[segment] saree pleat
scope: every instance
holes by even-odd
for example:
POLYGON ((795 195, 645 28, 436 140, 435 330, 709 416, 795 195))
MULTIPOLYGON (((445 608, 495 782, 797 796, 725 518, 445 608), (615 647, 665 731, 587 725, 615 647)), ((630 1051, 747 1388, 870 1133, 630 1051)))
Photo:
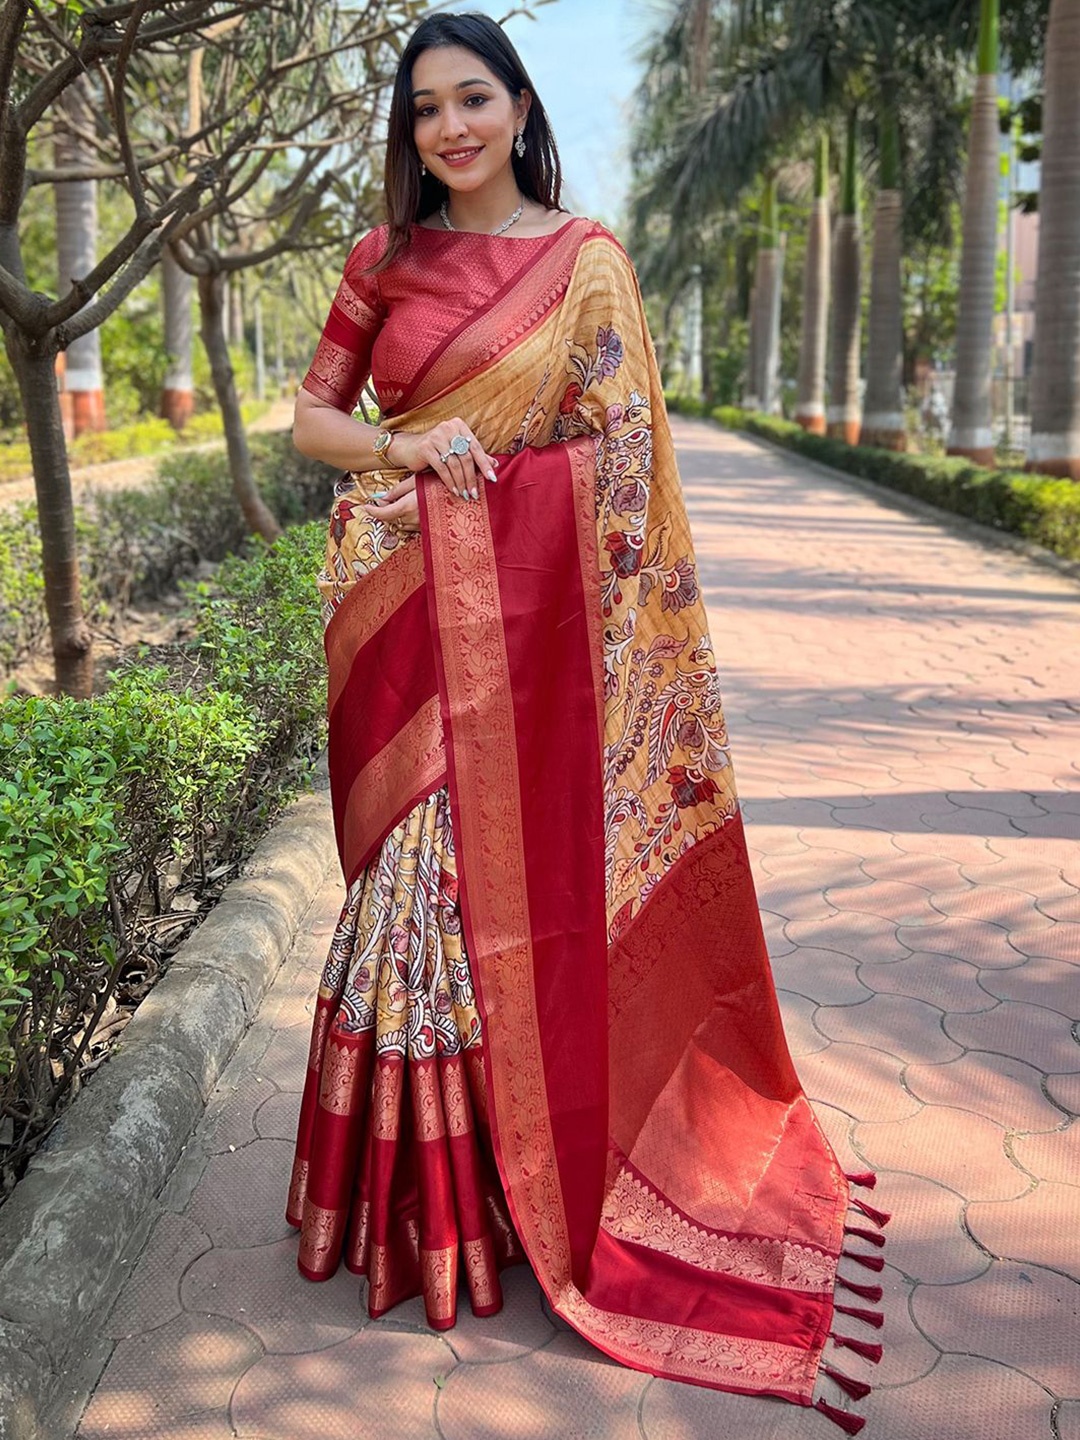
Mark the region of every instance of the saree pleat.
MULTIPOLYGON (((417 477, 423 538, 404 542, 357 506, 389 477, 345 476, 332 511, 323 589, 330 670, 330 772, 347 902, 319 993, 288 1215, 301 1228, 300 1269, 318 1279, 344 1261, 369 1277, 372 1314, 422 1292, 432 1325, 452 1324, 459 1266, 478 1314, 498 1308, 498 1267, 525 1255, 555 1311, 607 1354, 656 1375, 811 1404, 828 1337, 875 1359, 881 1348, 831 1331, 840 1253, 875 1269, 878 1258, 844 1250, 849 1186, 801 1089, 785 1042, 747 856, 717 677, 655 359, 632 266, 604 228, 579 220, 500 270, 487 303, 453 325, 396 396, 387 426, 418 431, 460 414, 500 462, 499 482, 464 504, 428 474, 417 477)), ((889 1218, 861 1205, 875 1226, 889 1218)))

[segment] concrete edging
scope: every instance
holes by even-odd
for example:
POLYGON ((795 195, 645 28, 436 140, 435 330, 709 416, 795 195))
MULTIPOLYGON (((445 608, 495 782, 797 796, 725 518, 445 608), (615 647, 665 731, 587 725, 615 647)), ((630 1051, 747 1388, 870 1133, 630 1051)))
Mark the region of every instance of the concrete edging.
POLYGON ((255 1016, 263 996, 289 950, 300 921, 337 857, 325 773, 316 776, 317 791, 294 802, 258 846, 205 920, 176 953, 164 976, 139 1006, 116 1049, 59 1121, 0 1212, 0 1440, 43 1440, 52 1398, 93 1317, 110 1306, 128 1273, 121 1263, 154 1197, 161 1190, 201 1116, 218 1077, 255 1016))
POLYGON ((673 412, 680 419, 699 419, 784 457, 798 462, 826 477, 856 488, 871 498, 958 532, 973 540, 993 547, 1012 551, 1071 580, 1080 581, 1080 561, 1071 561, 1042 546, 1004 530, 1000 530, 877 481, 858 476, 802 454, 775 441, 746 430, 732 430, 707 416, 688 416, 673 412))

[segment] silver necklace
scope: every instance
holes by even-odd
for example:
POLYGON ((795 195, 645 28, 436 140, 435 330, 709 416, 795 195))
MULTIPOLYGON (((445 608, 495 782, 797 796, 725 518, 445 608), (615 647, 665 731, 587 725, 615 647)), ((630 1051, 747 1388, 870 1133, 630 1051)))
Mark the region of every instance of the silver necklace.
MULTIPOLYGON (((511 216, 489 233, 493 236, 501 234, 520 219, 523 213, 524 205, 524 198, 522 197, 521 202, 511 216)), ((448 230, 456 232, 457 228, 451 222, 448 215, 448 199, 444 199, 439 208, 439 212, 443 225, 448 230)))

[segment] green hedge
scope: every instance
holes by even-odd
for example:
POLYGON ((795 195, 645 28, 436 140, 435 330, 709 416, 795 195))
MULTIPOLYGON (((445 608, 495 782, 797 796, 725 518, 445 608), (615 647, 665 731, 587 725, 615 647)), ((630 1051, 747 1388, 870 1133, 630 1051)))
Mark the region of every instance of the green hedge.
POLYGON ((795 423, 733 407, 717 407, 706 413, 703 406, 673 398, 670 407, 679 413, 704 415, 729 428, 754 434, 824 464, 920 498, 936 506, 1037 543, 1068 560, 1080 560, 1080 483, 1022 472, 984 468, 958 457, 934 457, 859 446, 850 446, 841 441, 808 433, 795 423))
POLYGON ((191 588, 196 631, 192 641, 117 673, 104 695, 88 700, 18 696, 0 703, 0 966, 0 1122, 9 1132, 0 1142, 0 1196, 12 1185, 68 1089, 76 1082, 100 1027, 107 1028, 127 985, 138 993, 185 930, 202 894, 222 882, 323 744, 325 681, 319 602, 314 582, 325 540, 325 525, 314 523, 289 530, 275 545, 250 558, 226 560, 214 580, 191 588), (176 887, 190 898, 175 912, 176 887))
MULTIPOLYGON (((98 620, 135 599, 154 597, 196 571, 201 561, 217 562, 233 552, 248 553, 253 543, 232 492, 226 458, 222 452, 176 452, 161 460, 154 482, 138 488, 103 491, 94 498, 92 514, 80 507, 77 514, 85 607, 98 620)), ((40 543, 34 504, 0 508, 0 676, 42 645, 46 637, 40 543)), ((273 512, 286 525, 330 514, 333 471, 298 454, 287 433, 251 437, 250 444, 256 479, 273 512)))

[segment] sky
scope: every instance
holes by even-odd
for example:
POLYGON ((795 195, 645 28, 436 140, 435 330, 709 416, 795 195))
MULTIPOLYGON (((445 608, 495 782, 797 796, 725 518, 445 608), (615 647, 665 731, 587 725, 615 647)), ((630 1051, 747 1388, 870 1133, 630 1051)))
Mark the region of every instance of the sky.
MULTIPOLYGON (((617 226, 629 185, 627 150, 632 100, 639 72, 633 53, 660 13, 656 0, 554 0, 535 9, 535 19, 518 15, 506 22, 506 32, 518 49, 553 124, 564 173, 564 202, 570 210, 617 226)), ((513 6, 510 0, 462 0, 454 9, 480 11, 501 20, 513 6)))

